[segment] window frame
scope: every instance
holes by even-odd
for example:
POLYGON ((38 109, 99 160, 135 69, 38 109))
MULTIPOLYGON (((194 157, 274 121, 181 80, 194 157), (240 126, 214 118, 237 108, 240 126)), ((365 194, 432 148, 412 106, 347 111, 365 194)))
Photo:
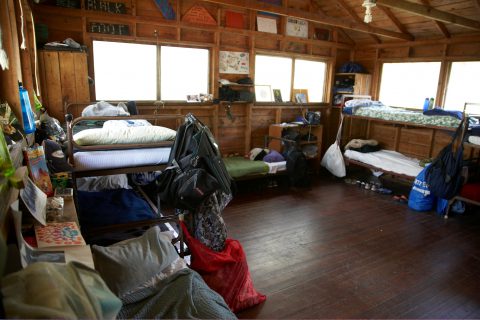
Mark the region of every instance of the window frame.
MULTIPOLYGON (((295 104, 295 102, 292 98, 292 93, 294 92, 295 60, 301 60, 317 62, 321 62, 325 63, 325 73, 323 90, 322 97, 323 101, 313 102, 309 102, 306 104, 326 104, 330 103, 329 92, 331 89, 331 85, 329 81, 330 75, 333 71, 332 69, 333 65, 333 58, 327 57, 321 57, 307 56, 295 54, 274 53, 266 51, 256 51, 254 54, 254 63, 257 55, 273 57, 287 58, 292 60, 292 63, 290 79, 290 96, 288 97, 288 101, 284 101, 282 104, 288 103, 295 104)), ((279 104, 278 102, 272 101, 267 104, 279 104)), ((266 104, 266 102, 259 102, 263 104, 266 104)), ((282 96, 283 100, 286 98, 282 96)), ((255 78, 254 80, 255 84, 256 82, 255 78)))
MULTIPOLYGON (((445 84, 443 88, 443 92, 441 93, 442 103, 442 109, 449 110, 454 110, 452 109, 445 109, 445 104, 447 97, 448 92, 448 88, 450 81, 451 72, 452 72, 453 63, 460 62, 475 62, 480 63, 480 59, 477 60, 473 59, 465 59, 457 58, 454 60, 450 60, 445 62, 445 66, 446 72, 445 71, 443 80, 445 84)), ((463 103, 480 103, 480 101, 466 101, 463 103)), ((463 111, 463 104, 462 106, 462 110, 456 110, 459 111, 463 111)))
MULTIPOLYGON (((429 63, 433 62, 440 63, 439 73, 437 83, 435 94, 434 99, 435 97, 435 104, 441 102, 438 99, 439 95, 439 91, 442 90, 438 84, 442 81, 444 73, 444 61, 435 58, 431 59, 425 58, 419 59, 409 59, 405 60, 391 59, 379 59, 378 61, 380 65, 379 69, 378 78, 378 82, 376 86, 376 96, 379 101, 380 99, 380 92, 382 84, 382 78, 385 64, 394 63, 400 64, 401 63, 429 63)), ((417 108, 397 106, 390 106, 396 108, 400 108, 414 110, 418 111, 422 109, 423 103, 421 105, 421 101, 418 102, 419 107, 417 108)), ((442 109, 443 107, 443 99, 442 102, 442 109)))
MULTIPOLYGON (((172 45, 164 43, 148 43, 128 41, 121 41, 109 39, 105 39, 92 39, 92 43, 96 41, 101 42, 107 42, 126 43, 136 45, 152 45, 156 47, 156 62, 157 66, 156 71, 156 91, 155 95, 157 101, 172 103, 182 103, 187 102, 187 98, 184 100, 161 100, 161 52, 162 47, 170 47, 192 49, 200 49, 207 50, 208 54, 208 64, 207 68, 208 72, 206 81, 208 94, 212 89, 212 78, 214 77, 214 73, 212 70, 212 53, 213 51, 211 47, 195 46, 190 46, 178 44, 172 45)), ((92 45, 92 65, 94 76, 95 74, 94 64, 95 58, 95 53, 92 45)), ((97 89, 94 84, 94 91, 95 99, 97 99, 97 89)), ((152 101, 150 100, 138 100, 141 101, 152 101)), ((107 99, 110 101, 116 101, 111 99, 107 99)))

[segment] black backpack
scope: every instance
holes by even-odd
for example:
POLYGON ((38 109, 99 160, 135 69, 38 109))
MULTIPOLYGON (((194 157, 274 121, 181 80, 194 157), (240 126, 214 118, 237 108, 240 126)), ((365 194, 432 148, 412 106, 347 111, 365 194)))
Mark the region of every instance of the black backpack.
POLYGON ((286 162, 287 172, 291 185, 297 187, 308 187, 310 184, 310 180, 308 174, 308 166, 307 159, 303 152, 294 147, 292 147, 287 151, 286 156, 286 162))

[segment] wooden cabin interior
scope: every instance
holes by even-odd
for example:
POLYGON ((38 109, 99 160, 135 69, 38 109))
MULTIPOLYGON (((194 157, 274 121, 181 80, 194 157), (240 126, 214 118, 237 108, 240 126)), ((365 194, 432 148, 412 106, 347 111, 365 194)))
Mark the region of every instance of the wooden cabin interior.
MULTIPOLYGON (((285 124, 304 120, 308 113, 320 116, 318 122, 294 125, 299 135, 315 135, 314 142, 303 143, 315 151, 308 161, 308 186, 292 186, 288 174, 234 178, 237 188, 232 201, 222 212, 229 236, 242 242, 255 288, 267 296, 267 301, 234 314, 241 318, 480 318, 480 290, 479 266, 480 221, 475 201, 463 203, 464 213, 453 214, 446 220, 433 209, 418 213, 407 206, 408 194, 417 174, 382 174, 378 187, 391 191, 388 195, 373 191, 372 172, 390 172, 377 164, 362 169, 362 161, 348 160, 345 178, 335 177, 321 165, 322 157, 337 139, 342 149, 352 139, 375 140, 384 148, 418 160, 433 159, 450 143, 459 123, 411 123, 399 118, 380 119, 362 115, 343 115, 345 104, 352 96, 419 114, 430 109, 473 116, 480 114, 480 92, 477 78, 480 74, 480 0, 468 0, 80 0, 0 0, 0 103, 7 103, 20 123, 24 122, 18 82, 24 85, 35 113, 34 101, 38 100, 50 115, 65 125, 67 113, 79 118, 83 108, 99 101, 120 102, 135 101, 139 116, 194 115, 210 129, 224 158, 248 156, 253 148, 267 148, 282 152, 285 124)), ((9 248, 16 243, 9 207, 20 195, 17 187, 1 187, 0 223, 9 248)), ((463 158, 469 160, 469 179, 477 176, 479 144, 458 142, 464 147, 463 158)), ((6 269, 11 272, 17 265, 9 253, 6 269)), ((22 154, 11 157, 16 168, 22 166, 22 154)), ((33 135, 26 135, 23 143, 33 144, 33 135)), ((173 129, 180 121, 169 120, 173 129)))

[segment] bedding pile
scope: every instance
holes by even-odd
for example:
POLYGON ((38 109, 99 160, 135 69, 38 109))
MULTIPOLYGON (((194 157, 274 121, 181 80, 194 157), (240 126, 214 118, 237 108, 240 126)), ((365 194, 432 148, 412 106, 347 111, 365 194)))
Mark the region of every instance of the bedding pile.
POLYGON ((461 119, 458 118, 456 114, 449 114, 430 112, 423 113, 419 111, 414 111, 386 106, 379 102, 380 101, 360 100, 353 99, 346 102, 343 112, 347 114, 392 121, 396 121, 419 124, 426 125, 448 127, 457 127, 460 123, 461 119))

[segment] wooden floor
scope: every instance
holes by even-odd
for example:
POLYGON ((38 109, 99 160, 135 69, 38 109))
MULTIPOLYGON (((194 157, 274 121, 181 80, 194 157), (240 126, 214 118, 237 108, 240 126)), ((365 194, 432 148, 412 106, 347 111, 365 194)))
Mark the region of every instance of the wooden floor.
POLYGON ((224 215, 230 237, 240 240, 246 252, 250 270, 256 289, 267 296, 267 302, 237 314, 241 318, 480 318, 480 212, 453 217, 447 220, 432 213, 420 213, 409 210, 406 204, 395 202, 392 197, 361 189, 330 177, 320 177, 311 189, 293 192, 280 188, 270 188, 261 193, 255 190, 237 195, 225 210, 224 215))

